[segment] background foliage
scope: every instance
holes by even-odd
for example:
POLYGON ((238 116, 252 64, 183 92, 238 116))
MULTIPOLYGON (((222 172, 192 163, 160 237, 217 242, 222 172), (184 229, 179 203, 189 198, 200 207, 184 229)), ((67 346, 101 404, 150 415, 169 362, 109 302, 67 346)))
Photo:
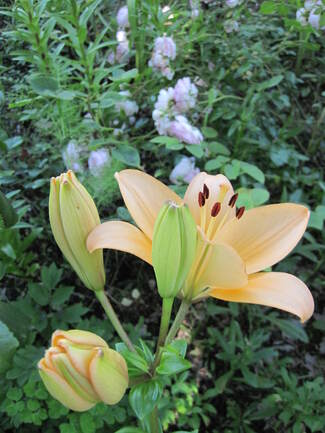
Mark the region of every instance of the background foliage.
MULTIPOLYGON (((211 301, 196 305, 180 332, 180 337, 188 340, 192 369, 180 375, 178 383, 171 383, 160 403, 164 427, 170 431, 203 431, 216 433, 291 432, 325 432, 324 354, 325 350, 324 270, 325 166, 324 118, 325 76, 324 33, 296 22, 297 1, 246 1, 231 10, 221 1, 201 3, 199 16, 193 18, 188 3, 184 1, 169 2, 169 11, 163 13, 155 1, 129 1, 131 57, 123 64, 110 65, 106 58, 116 43, 116 13, 121 4, 113 1, 6 0, 1 10, 0 119, 0 186, 1 190, 0 251, 0 430, 14 432, 107 433, 135 423, 135 416, 127 404, 127 396, 116 408, 98 405, 87 413, 72 413, 50 398, 39 379, 36 367, 54 329, 78 328, 97 332, 113 346, 117 339, 92 294, 83 288, 59 252, 50 233, 47 212, 49 178, 65 170, 62 153, 67 143, 74 139, 81 148, 84 168, 79 176, 94 196, 102 216, 130 219, 121 199, 112 173, 124 167, 139 167, 165 181, 181 155, 195 156, 197 167, 211 173, 221 172, 230 178, 240 195, 241 205, 252 207, 269 202, 289 201, 303 203, 312 210, 308 231, 294 252, 275 269, 296 274, 308 284, 315 298, 316 313, 304 328, 292 317, 266 308, 211 301), (158 136, 151 115, 158 92, 187 75, 198 85, 199 97, 194 117, 205 138, 201 145, 185 145, 177 140, 158 136), (155 38, 165 33, 174 38, 177 46, 174 78, 171 83, 147 66, 155 38), (85 167, 89 151, 104 147, 111 151, 112 163, 100 177, 93 176, 85 167), (134 123, 115 106, 124 98, 118 92, 127 89, 140 107, 134 123), (223 27, 226 20, 238 20, 239 32, 227 33, 223 27)), ((105 256, 110 296, 134 339, 141 337, 151 347, 157 334, 160 303, 151 268, 133 257, 109 250, 105 256)), ((186 185, 176 185, 178 192, 183 193, 186 185)))

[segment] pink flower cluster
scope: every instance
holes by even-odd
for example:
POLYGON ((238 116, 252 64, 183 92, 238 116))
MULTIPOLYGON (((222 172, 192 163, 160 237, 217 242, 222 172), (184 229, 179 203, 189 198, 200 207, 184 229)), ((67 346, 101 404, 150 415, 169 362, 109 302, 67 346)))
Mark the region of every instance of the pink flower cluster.
POLYGON ((170 80, 174 77, 174 72, 170 66, 170 60, 174 60, 176 57, 176 45, 172 38, 164 36, 155 39, 154 48, 152 54, 151 59, 147 64, 155 70, 159 72, 168 79, 170 80))
MULTIPOLYGON (((82 154, 86 153, 86 149, 78 144, 75 140, 70 140, 62 154, 65 165, 67 169, 71 169, 76 172, 80 172, 84 171, 84 165, 82 159, 82 154)), ((104 168, 111 165, 111 158, 110 154, 108 150, 104 148, 100 148, 100 149, 90 152, 88 159, 88 167, 90 171, 93 176, 99 176, 104 168)))
POLYGON ((107 59, 110 64, 121 63, 128 61, 129 55, 129 41, 128 41, 126 29, 129 28, 128 9, 127 4, 118 10, 116 19, 118 26, 118 30, 116 34, 116 39, 118 43, 115 51, 110 51, 107 59))
POLYGON ((159 134, 172 136, 178 138, 179 140, 188 144, 199 144, 203 141, 203 137, 199 129, 193 126, 185 115, 191 109, 195 107, 198 92, 197 88, 187 76, 178 80, 174 88, 162 89, 159 94, 152 115, 154 122, 159 134))
POLYGON ((303 7, 297 10, 296 14, 296 18, 299 23, 303 26, 307 26, 309 23, 314 29, 318 30, 320 29, 325 31, 325 26, 320 27, 320 20, 322 15, 325 11, 325 6, 321 0, 306 0, 303 7))
POLYGON ((195 157, 189 157, 183 156, 175 166, 170 174, 169 178, 171 182, 177 185, 183 183, 190 183, 193 178, 200 172, 199 168, 195 166, 195 157))

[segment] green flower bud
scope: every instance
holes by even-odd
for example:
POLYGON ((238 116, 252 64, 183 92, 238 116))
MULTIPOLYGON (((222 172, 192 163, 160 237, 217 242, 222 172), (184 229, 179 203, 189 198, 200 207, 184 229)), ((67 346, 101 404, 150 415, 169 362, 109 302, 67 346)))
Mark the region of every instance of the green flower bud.
POLYGON ((172 298, 176 296, 180 290, 189 272, 195 257, 197 238, 197 230, 195 222, 187 206, 185 205, 177 205, 172 202, 168 202, 162 208, 156 220, 154 230, 152 245, 152 261, 157 281, 158 289, 159 293, 162 298, 172 298))
POLYGON ((57 244, 66 258, 86 287, 92 290, 103 290, 105 283, 105 274, 103 260, 103 253, 101 249, 95 251, 91 253, 87 250, 86 241, 89 234, 100 222, 97 209, 91 197, 87 191, 77 179, 73 172, 70 170, 51 180, 51 184, 49 202, 49 215, 51 228, 57 244))
POLYGON ((86 411, 101 401, 109 405, 117 404, 124 395, 128 385, 128 372, 125 360, 119 353, 109 348, 106 342, 100 337, 90 332, 77 330, 69 331, 55 331, 52 337, 51 347, 45 352, 45 356, 38 362, 39 372, 44 384, 51 395, 65 406, 75 411, 86 411))

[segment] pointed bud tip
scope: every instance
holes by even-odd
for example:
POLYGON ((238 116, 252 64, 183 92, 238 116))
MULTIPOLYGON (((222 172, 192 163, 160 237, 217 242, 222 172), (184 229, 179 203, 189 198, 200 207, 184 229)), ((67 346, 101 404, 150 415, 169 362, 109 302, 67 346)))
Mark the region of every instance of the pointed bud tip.
POLYGON ((103 352, 102 348, 98 347, 94 349, 97 351, 96 356, 100 358, 102 358, 104 355, 104 350, 103 352))

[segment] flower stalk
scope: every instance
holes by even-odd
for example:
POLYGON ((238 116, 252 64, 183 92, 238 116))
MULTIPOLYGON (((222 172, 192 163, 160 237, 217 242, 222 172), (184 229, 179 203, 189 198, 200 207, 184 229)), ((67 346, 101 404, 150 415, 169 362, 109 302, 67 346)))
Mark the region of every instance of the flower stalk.
POLYGON ((126 345, 130 351, 135 352, 135 349, 132 343, 124 329, 110 302, 105 292, 103 291, 96 291, 95 293, 97 298, 101 304, 107 316, 110 320, 114 328, 119 336, 126 345))

